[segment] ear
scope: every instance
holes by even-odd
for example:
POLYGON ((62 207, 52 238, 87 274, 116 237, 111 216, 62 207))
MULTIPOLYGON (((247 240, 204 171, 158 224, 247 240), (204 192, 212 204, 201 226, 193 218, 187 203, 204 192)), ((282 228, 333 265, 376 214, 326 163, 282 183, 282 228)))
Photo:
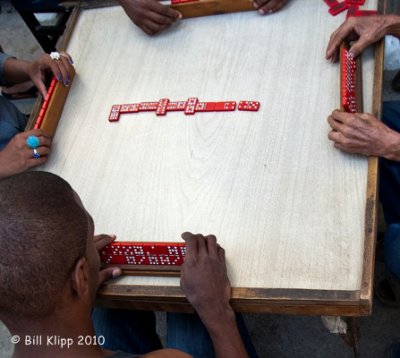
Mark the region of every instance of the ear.
POLYGON ((81 257, 76 263, 72 272, 71 275, 72 288, 73 294, 84 300, 90 300, 90 276, 89 274, 90 270, 89 263, 86 257, 81 257))

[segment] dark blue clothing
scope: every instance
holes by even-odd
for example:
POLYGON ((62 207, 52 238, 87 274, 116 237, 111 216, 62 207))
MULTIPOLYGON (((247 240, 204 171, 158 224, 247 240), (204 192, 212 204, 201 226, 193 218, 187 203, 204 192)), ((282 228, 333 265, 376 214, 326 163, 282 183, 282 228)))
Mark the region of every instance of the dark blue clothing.
MULTIPOLYGON (((4 148, 13 137, 20 132, 24 131, 26 125, 27 119, 11 102, 4 98, 5 97, 0 96, 0 150, 4 148)), ((5 84, 3 73, 3 67, 4 63, 10 56, 0 53, 0 86, 5 84)))
MULTIPOLYGON (((400 280, 400 162, 392 161, 382 158, 380 162, 380 183, 379 187, 380 193, 380 198, 384 213, 385 221, 388 226, 384 240, 384 254, 386 267, 400 280)), ((392 102, 384 102, 382 116, 382 120, 387 126, 400 133, 400 101, 394 101, 392 102)))
MULTIPOLYGON (((133 354, 143 354, 162 348, 160 341, 156 333, 155 322, 155 316, 153 312, 113 309, 105 309, 95 308, 92 314, 92 318, 97 336, 104 336, 105 340, 104 348, 115 351, 121 351, 133 354)), ((167 337, 166 348, 174 348, 185 352, 191 355, 195 358, 214 358, 215 356, 211 340, 207 331, 197 314, 167 313, 167 337)), ((237 321, 240 332, 246 348, 250 357, 254 358, 258 357, 247 330, 244 322, 241 316, 237 314, 237 321)))

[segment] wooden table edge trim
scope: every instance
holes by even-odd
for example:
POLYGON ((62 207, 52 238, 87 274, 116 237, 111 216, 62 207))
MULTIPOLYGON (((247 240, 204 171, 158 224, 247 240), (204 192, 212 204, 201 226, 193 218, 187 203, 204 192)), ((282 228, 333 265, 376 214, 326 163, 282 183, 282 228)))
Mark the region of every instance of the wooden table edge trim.
MULTIPOLYGON (((233 288, 231 303, 234 309, 239 312, 282 313, 309 315, 335 315, 358 316, 371 314, 371 306, 369 301, 365 301, 360 298, 360 291, 316 290, 294 289, 270 289, 248 288, 233 288)), ((96 304, 105 307, 118 307, 122 304, 124 308, 139 309, 148 309, 172 311, 180 311, 183 307, 184 311, 190 311, 190 305, 187 301, 184 294, 180 288, 172 286, 154 288, 146 286, 121 285, 117 286, 105 284, 98 292, 96 304)))
MULTIPOLYGON (((378 221, 377 217, 377 213, 379 170, 379 159, 371 156, 368 160, 368 174, 366 200, 365 223, 365 231, 363 263, 363 269, 361 282, 360 297, 364 302, 368 302, 372 308, 373 294, 373 284, 375 256, 375 246, 378 221)), ((384 61, 384 39, 375 45, 374 83, 373 86, 372 111, 373 115, 381 120, 382 110, 383 67, 384 61)), ((380 14, 386 14, 386 0, 382 0, 378 2, 378 10, 380 14)))

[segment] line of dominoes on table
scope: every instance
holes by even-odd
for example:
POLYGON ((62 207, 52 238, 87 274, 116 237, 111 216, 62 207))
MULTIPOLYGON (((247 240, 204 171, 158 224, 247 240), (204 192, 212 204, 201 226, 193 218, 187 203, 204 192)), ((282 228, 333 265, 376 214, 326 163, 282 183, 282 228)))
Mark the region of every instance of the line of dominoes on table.
POLYGON ((155 102, 144 102, 128 104, 119 104, 113 105, 108 118, 110 122, 118 122, 121 114, 155 111, 157 116, 165 116, 168 112, 183 111, 185 115, 193 115, 199 112, 210 112, 235 111, 237 106, 239 111, 258 111, 260 107, 260 102, 256 101, 240 101, 238 104, 234 101, 212 102, 199 102, 198 98, 192 97, 185 101, 175 101, 171 102, 168 98, 163 98, 155 102))
POLYGON ((352 17, 367 16, 376 15, 378 11, 372 10, 360 10, 359 7, 365 4, 365 0, 345 0, 341 2, 337 0, 323 0, 329 7, 329 12, 333 17, 348 9, 347 13, 346 18, 352 17))

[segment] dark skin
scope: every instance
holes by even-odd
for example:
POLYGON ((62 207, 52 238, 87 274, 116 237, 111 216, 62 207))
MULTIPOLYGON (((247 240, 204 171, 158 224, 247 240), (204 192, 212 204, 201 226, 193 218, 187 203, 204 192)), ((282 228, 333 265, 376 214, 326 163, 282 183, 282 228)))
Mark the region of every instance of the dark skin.
POLYGON ((135 24, 142 30, 149 35, 154 35, 165 30, 182 17, 181 13, 167 6, 161 4, 156 0, 118 0, 126 13, 135 24))
POLYGON ((216 237, 213 235, 204 236, 200 234, 194 235, 190 233, 183 233, 181 237, 185 240, 187 247, 187 251, 185 261, 181 271, 181 286, 186 295, 188 300, 192 305, 198 314, 206 328, 212 340, 216 356, 218 358, 230 357, 231 358, 243 358, 248 357, 236 324, 235 314, 229 302, 231 297, 231 288, 227 273, 225 258, 225 251, 217 243, 216 237))
POLYGON ((254 0, 253 3, 254 6, 258 11, 261 15, 270 14, 271 14, 278 11, 284 7, 289 1, 290 0, 254 0))
MULTIPOLYGON (((17 174, 34 167, 44 164, 47 160, 51 145, 52 139, 46 132, 39 129, 18 133, 0 152, 0 179, 17 174), (38 137, 40 144, 36 149, 40 157, 38 158, 33 158, 33 150, 26 145, 26 140, 29 135, 34 135, 38 137)), ((60 82, 67 86, 69 85, 71 68, 73 60, 68 53, 61 52, 60 60, 56 61, 51 59, 48 54, 44 54, 35 61, 27 61, 9 58, 4 62, 3 73, 4 80, 9 86, 31 80, 44 98, 47 96, 47 90, 44 82, 47 73, 53 73, 60 82)))
MULTIPOLYGON (((119 2, 131 20, 148 35, 155 35, 165 30, 182 18, 182 14, 178 11, 171 8, 169 6, 163 5, 157 0, 119 0, 119 2)), ((260 14, 270 14, 279 10, 288 3, 289 0, 254 0, 253 4, 260 14)))
MULTIPOLYGON (((342 112, 335 110, 328 118, 328 122, 331 128, 328 136, 334 143, 335 148, 351 154, 359 154, 367 156, 379 156, 391 160, 400 161, 400 134, 392 130, 371 114, 359 113, 354 114, 342 112)), ((354 57, 359 56, 366 48, 379 40, 388 34, 400 37, 400 17, 395 15, 382 16, 351 17, 346 21, 332 34, 326 50, 326 59, 336 62, 339 57, 339 49, 341 44, 344 40, 351 41, 355 41, 351 44, 350 51, 354 57)))
POLYGON ((52 141, 51 137, 47 133, 40 129, 36 129, 16 134, 11 140, 7 145, 7 146, 0 151, 0 179, 14 175, 25 171, 31 168, 44 164, 47 160, 48 154, 49 154, 52 141), (38 148, 35 148, 40 155, 40 158, 33 158, 33 150, 27 147, 26 141, 27 137, 33 135, 38 137, 40 143, 38 148))
POLYGON ((60 52, 60 60, 54 61, 48 54, 44 54, 34 61, 27 61, 11 58, 7 59, 4 64, 3 72, 4 80, 8 85, 12 85, 24 82, 30 80, 34 83, 43 97, 44 99, 48 93, 44 82, 46 74, 52 72, 59 82, 63 82, 64 85, 69 85, 70 77, 70 72, 73 61, 70 55, 65 52, 60 52))
MULTIPOLYGON (((72 338, 74 344, 67 349, 45 344, 41 345, 24 345, 23 340, 15 346, 13 358, 29 358, 34 357, 51 358, 55 357, 62 358, 98 358, 110 356, 113 352, 100 348, 97 344, 78 345, 78 336, 94 336, 95 334, 91 319, 91 312, 98 287, 108 279, 117 277, 121 274, 121 270, 115 266, 100 270, 100 261, 98 251, 116 239, 115 235, 94 235, 94 224, 91 217, 87 212, 88 228, 88 236, 85 256, 78 258, 73 268, 69 278, 66 282, 58 305, 55 310, 50 316, 35 320, 13 319, 3 319, 12 334, 22 337, 34 334, 44 337, 56 335, 67 338, 72 338)), ((190 358, 188 354, 172 349, 166 349, 145 354, 143 358, 190 358)), ((75 195, 77 203, 82 206, 79 196, 75 195)))
MULTIPOLYGON (((121 274, 121 270, 115 266, 100 270, 100 261, 98 251, 116 239, 115 235, 94 235, 94 225, 92 217, 86 212, 86 217, 88 222, 87 243, 85 255, 78 258, 72 269, 69 277, 66 281, 55 310, 48 316, 33 320, 11 317, 2 317, 7 326, 12 334, 22 337, 34 335, 49 336, 55 335, 73 339, 73 343, 68 349, 62 348, 58 345, 53 346, 43 345, 25 345, 22 341, 15 345, 14 358, 28 358, 32 357, 53 358, 99 358, 109 356, 112 352, 102 349, 97 345, 78 345, 78 336, 94 336, 95 334, 91 319, 91 312, 98 287, 108 279, 117 277, 121 274)), ((200 234, 195 235, 185 233, 181 235, 187 244, 187 255, 182 268, 181 286, 189 301, 196 310, 206 327, 213 342, 217 357, 243 358, 247 357, 237 327, 234 313, 229 303, 231 290, 226 268, 224 251, 216 242, 215 236, 211 235, 204 237, 200 234)), ((147 358, 189 358, 189 354, 173 349, 163 349, 158 351, 151 352, 143 356, 147 358)), ((75 201, 84 208, 79 198, 75 193, 75 201)))

